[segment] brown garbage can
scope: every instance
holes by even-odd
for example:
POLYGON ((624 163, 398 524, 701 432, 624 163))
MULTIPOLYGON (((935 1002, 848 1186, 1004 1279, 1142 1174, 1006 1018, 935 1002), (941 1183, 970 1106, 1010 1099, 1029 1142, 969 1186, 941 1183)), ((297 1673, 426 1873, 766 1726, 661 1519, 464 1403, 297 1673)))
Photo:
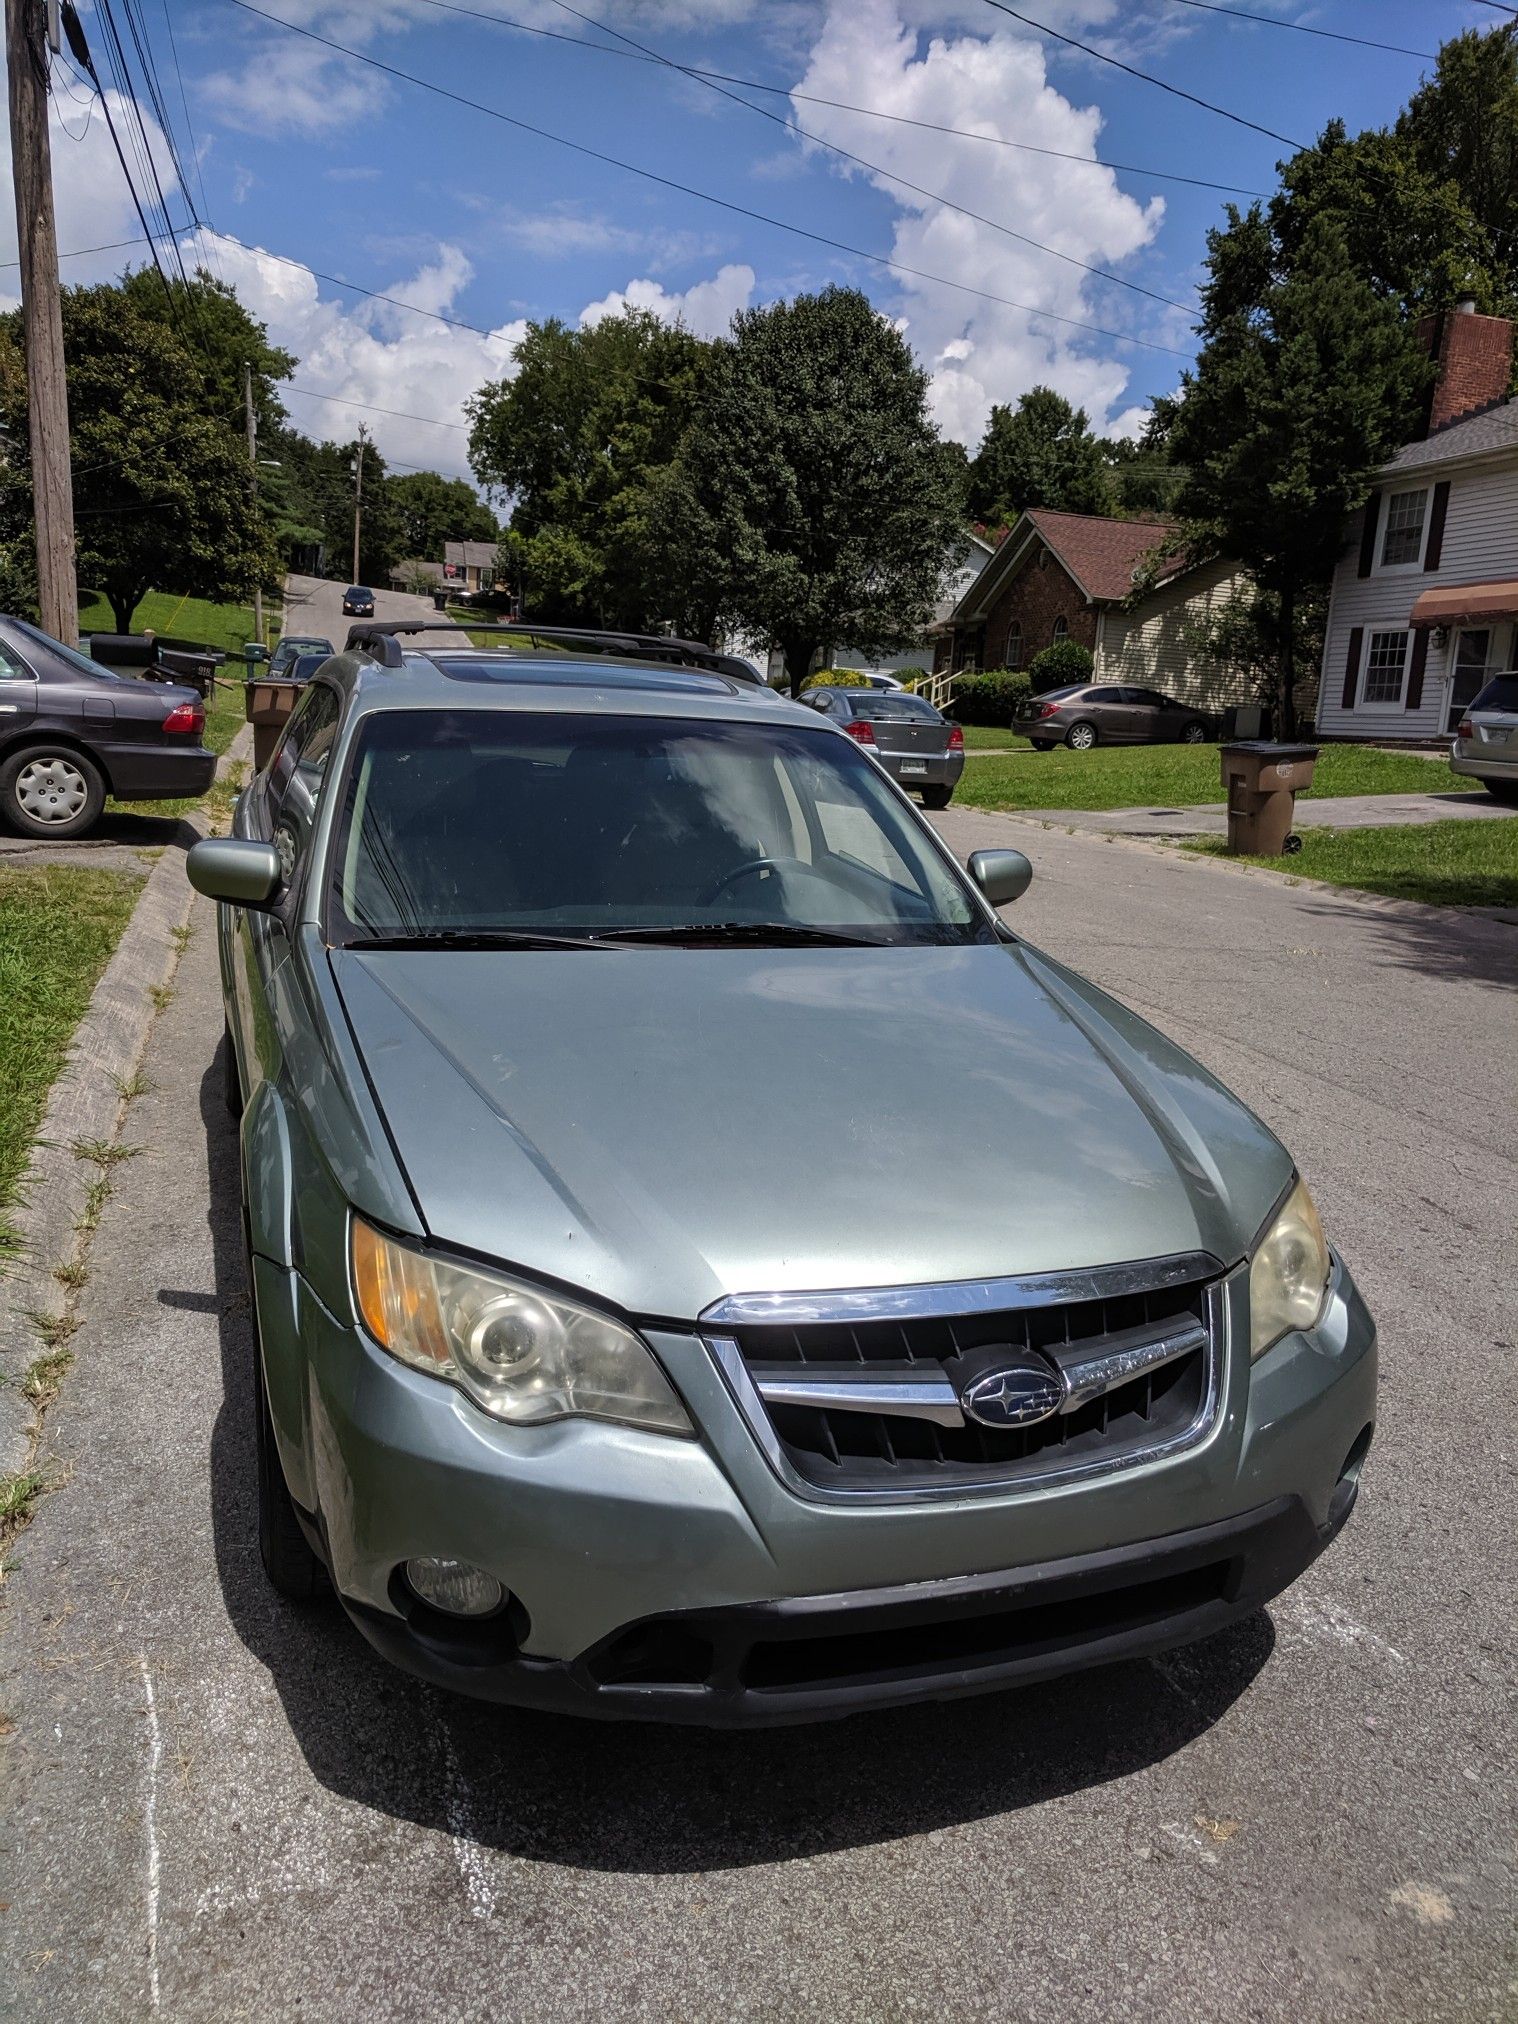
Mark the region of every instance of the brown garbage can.
POLYGON ((290 679, 254 676, 247 681, 245 689, 246 719, 254 726, 254 770, 261 772, 267 765, 295 703, 302 692, 303 685, 290 679))
POLYGON ((1227 849, 1230 854, 1279 855, 1288 850, 1296 794, 1312 783, 1318 747, 1256 740, 1230 743, 1220 748, 1222 778, 1227 800, 1227 849))

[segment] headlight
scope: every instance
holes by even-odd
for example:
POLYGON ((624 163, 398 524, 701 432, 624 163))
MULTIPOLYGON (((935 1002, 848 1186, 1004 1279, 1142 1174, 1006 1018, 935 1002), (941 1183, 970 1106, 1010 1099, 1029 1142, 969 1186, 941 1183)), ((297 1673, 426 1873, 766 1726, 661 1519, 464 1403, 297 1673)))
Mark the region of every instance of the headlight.
POLYGON ((1313 1327, 1321 1316, 1332 1262, 1319 1217, 1305 1184, 1299 1178, 1279 1213, 1257 1244, 1250 1266, 1251 1358, 1258 1358, 1286 1333, 1313 1327))
POLYGON ((400 1361, 460 1386, 485 1412, 516 1425, 533 1425, 571 1416, 589 1416, 686 1436, 694 1432, 683 1407, 651 1352, 632 1331, 613 1319, 565 1298, 505 1276, 436 1259, 386 1237, 355 1216, 350 1227, 353 1288, 364 1325, 376 1342, 400 1361))

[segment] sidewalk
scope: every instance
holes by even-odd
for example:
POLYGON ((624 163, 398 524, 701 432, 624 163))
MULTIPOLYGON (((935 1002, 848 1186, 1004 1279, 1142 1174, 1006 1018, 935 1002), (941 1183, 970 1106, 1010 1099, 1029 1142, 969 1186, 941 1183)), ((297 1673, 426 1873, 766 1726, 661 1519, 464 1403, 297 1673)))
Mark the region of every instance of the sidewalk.
MULTIPOLYGON (((1298 801, 1294 826, 1298 831, 1313 827, 1348 829, 1429 823, 1449 819, 1511 819, 1518 815, 1518 806, 1501 805, 1481 789, 1471 793, 1408 793, 1331 797, 1298 801)), ((1212 803, 1180 808, 1153 806, 1098 811, 1058 808, 1026 808, 1005 812, 1083 832, 1150 837, 1224 836, 1226 832, 1226 804, 1212 803)))

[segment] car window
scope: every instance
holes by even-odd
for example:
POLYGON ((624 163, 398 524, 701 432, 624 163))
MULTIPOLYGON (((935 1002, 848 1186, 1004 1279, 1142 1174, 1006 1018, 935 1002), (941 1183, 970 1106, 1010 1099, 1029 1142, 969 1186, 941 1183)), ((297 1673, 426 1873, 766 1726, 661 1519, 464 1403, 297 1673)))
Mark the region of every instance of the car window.
POLYGON ((340 717, 340 701, 335 691, 324 683, 311 683, 297 703, 283 737, 269 765, 265 795, 265 808, 270 837, 280 854, 284 878, 288 881, 309 837, 320 790, 340 717))
POLYGON ((1042 701, 1056 701, 1080 694, 1080 685, 1068 685, 1041 692, 1037 700, 1042 701))
POLYGON ((925 699, 903 692, 873 691, 858 700, 857 715, 872 721, 906 721, 941 722, 940 713, 925 699))
POLYGON ((334 940, 351 942, 472 930, 577 933, 727 924, 829 928, 892 944, 977 941, 995 936, 980 908, 873 761, 851 742, 804 723, 760 724, 494 711, 384 711, 367 716, 360 729, 330 860, 328 926, 334 940))
POLYGON ((1467 708, 1469 710, 1518 712, 1518 672, 1507 672, 1495 677, 1486 684, 1467 708))
POLYGON ((4 640, 0 638, 0 681, 21 680, 35 680, 32 669, 8 646, 4 640))
POLYGON ((81 652, 71 648, 24 620, 14 619, 12 623, 27 644, 33 643, 55 662, 61 662, 75 670, 92 678, 109 682, 135 679, 122 676, 81 652))
POLYGON ((1116 687, 1093 687, 1086 692, 1085 700, 1092 703, 1114 703, 1126 700, 1126 692, 1116 687))

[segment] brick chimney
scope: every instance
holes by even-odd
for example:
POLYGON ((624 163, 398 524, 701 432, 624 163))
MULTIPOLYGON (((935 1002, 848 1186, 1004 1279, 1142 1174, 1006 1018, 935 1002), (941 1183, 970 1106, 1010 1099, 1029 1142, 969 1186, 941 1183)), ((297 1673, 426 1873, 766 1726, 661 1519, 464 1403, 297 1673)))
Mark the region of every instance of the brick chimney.
POLYGON ((1508 395, 1512 364, 1513 326, 1509 319, 1477 314, 1473 300, 1465 297, 1451 310, 1421 318, 1415 330, 1421 347, 1438 362, 1425 435, 1429 435, 1502 403, 1508 395))

